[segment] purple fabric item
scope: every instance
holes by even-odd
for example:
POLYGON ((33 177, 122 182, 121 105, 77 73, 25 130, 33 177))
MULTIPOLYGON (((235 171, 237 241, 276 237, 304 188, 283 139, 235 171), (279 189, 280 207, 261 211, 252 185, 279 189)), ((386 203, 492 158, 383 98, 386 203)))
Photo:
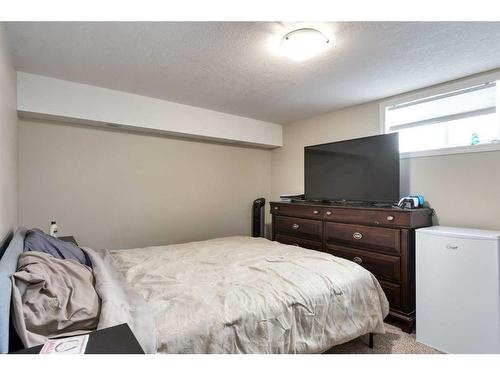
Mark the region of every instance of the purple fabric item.
POLYGON ((92 264, 87 254, 80 248, 74 244, 60 240, 45 233, 39 229, 32 229, 27 231, 24 243, 24 251, 40 251, 49 254, 58 259, 71 259, 88 266, 92 268, 92 264))

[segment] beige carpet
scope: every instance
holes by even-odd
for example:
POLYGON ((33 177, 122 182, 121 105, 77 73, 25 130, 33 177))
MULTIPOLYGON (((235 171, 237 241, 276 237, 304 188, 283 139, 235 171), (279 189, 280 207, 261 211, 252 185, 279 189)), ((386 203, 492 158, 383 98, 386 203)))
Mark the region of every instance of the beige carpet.
POLYGON ((407 334, 397 327, 386 323, 386 333, 382 334, 374 335, 374 348, 370 349, 368 345, 368 335, 356 339, 341 345, 338 345, 326 352, 326 354, 439 354, 439 351, 420 343, 417 343, 415 337, 415 333, 407 334))

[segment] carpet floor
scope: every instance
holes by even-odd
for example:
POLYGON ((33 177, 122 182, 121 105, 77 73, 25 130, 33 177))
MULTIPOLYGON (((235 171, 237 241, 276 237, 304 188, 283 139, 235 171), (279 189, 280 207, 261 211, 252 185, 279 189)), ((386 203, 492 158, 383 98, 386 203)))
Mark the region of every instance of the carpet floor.
POLYGON ((363 336, 351 341, 334 347, 324 354, 441 354, 438 350, 417 342, 416 341, 415 333, 410 334, 403 332, 400 328, 386 323, 386 333, 374 335, 374 347, 372 350, 368 345, 368 335, 363 336))

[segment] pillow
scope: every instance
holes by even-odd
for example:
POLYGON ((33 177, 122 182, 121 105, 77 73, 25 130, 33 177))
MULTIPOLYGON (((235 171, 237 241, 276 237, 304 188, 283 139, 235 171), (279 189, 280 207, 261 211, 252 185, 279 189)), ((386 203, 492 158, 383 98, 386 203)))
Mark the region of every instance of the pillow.
POLYGON ((15 233, 8 246, 0 259, 0 353, 7 353, 9 350, 9 330, 11 298, 12 287, 11 276, 16 271, 19 258, 23 251, 24 245, 24 239, 26 232, 26 228, 19 228, 15 233))
POLYGON ((96 329, 99 321, 100 311, 100 301, 94 286, 95 282, 92 270, 85 266, 72 260, 61 260, 43 252, 33 251, 23 252, 19 258, 18 269, 12 276, 12 319, 17 332, 25 347, 30 347, 44 343, 48 338, 66 335, 73 335, 85 333, 96 329))
POLYGON ((24 251, 40 251, 49 254, 58 259, 71 259, 89 267, 93 266, 87 254, 80 248, 74 244, 60 240, 45 233, 39 229, 32 229, 27 231, 24 243, 24 251))

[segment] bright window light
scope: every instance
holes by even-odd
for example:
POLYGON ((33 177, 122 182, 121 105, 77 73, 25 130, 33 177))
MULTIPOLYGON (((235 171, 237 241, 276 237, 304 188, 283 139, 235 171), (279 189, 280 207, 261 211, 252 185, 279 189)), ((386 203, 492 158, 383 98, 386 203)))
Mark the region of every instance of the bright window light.
POLYGON ((330 43, 328 38, 318 30, 310 28, 303 28, 301 29, 295 30, 285 35, 281 43, 280 48, 282 54, 296 61, 303 61, 311 58, 319 54, 329 48, 330 43))
POLYGON ((399 132, 400 152, 408 152, 444 149, 452 147, 472 146, 483 144, 499 143, 500 137, 500 119, 497 112, 499 81, 492 81, 436 95, 424 97, 414 100, 391 105, 385 106, 384 127, 386 133, 399 132))

